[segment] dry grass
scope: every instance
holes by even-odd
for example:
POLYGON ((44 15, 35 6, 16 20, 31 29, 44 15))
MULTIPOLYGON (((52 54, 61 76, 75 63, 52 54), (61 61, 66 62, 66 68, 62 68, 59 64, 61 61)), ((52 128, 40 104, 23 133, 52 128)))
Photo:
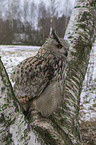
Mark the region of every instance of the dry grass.
POLYGON ((82 122, 80 126, 80 136, 83 143, 83 145, 96 145, 96 121, 92 121, 94 122, 82 122))

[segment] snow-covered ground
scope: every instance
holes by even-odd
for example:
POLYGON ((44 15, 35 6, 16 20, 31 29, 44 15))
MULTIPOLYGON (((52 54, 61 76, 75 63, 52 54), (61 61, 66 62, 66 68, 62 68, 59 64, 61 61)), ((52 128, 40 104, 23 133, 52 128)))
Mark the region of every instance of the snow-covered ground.
POLYGON ((38 46, 24 46, 10 45, 0 45, 0 55, 3 62, 7 70, 7 71, 9 74, 9 76, 15 66, 18 64, 23 60, 28 57, 33 56, 35 55, 40 47, 38 46))
POLYGON ((87 71, 84 82, 83 83, 83 87, 81 95, 81 107, 80 114, 80 118, 82 121, 85 120, 96 121, 96 39, 95 42, 94 41, 90 56, 89 64, 87 70, 87 71))
MULTIPOLYGON (((80 120, 84 121, 85 120, 89 120, 91 119, 96 120, 96 40, 94 44, 91 52, 90 60, 87 71, 83 85, 83 87, 81 95, 81 105, 80 116, 80 120)), ((13 68, 19 63, 26 58, 32 56, 34 56, 37 52, 40 47, 36 46, 25 46, 9 45, 0 45, 0 55, 3 62, 5 66, 10 78, 10 73, 12 73, 13 68)))

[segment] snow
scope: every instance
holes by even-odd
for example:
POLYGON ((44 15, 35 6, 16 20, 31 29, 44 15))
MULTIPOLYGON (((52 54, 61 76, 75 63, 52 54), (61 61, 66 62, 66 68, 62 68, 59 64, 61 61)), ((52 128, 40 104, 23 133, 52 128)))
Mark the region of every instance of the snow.
POLYGON ((3 62, 6 67, 7 71, 9 74, 9 76, 15 66, 23 60, 28 57, 34 56, 37 52, 40 47, 41 46, 24 46, 10 45, 0 45, 0 55, 3 62))
POLYGON ((93 47, 91 51, 89 63, 87 70, 87 71, 84 82, 83 83, 83 87, 81 95, 81 109, 80 111, 81 121, 87 120, 91 121, 89 120, 96 120, 96 106, 95 108, 96 104, 96 39, 93 45, 93 47))

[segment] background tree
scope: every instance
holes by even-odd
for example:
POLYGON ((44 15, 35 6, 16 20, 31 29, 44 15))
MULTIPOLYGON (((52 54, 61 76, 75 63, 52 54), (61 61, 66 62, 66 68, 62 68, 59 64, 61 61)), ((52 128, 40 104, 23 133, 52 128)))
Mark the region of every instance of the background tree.
POLYGON ((2 27, 1 31, 2 38, 0 39, 0 43, 4 44, 7 43, 11 44, 14 42, 16 42, 18 44, 20 42, 24 44, 41 45, 42 45, 45 40, 48 36, 50 31, 50 20, 53 14, 53 23, 55 29, 56 27, 56 30, 60 37, 63 37, 65 29, 64 27, 65 21, 66 16, 63 15, 59 16, 58 13, 57 7, 59 7, 59 3, 56 3, 56 0, 51 0, 51 2, 53 5, 50 9, 50 6, 46 6, 44 2, 42 0, 37 6, 35 2, 25 0, 21 1, 15 0, 13 3, 13 0, 8 0, 8 3, 5 4, 9 6, 6 6, 3 12, 3 10, 2 10, 5 5, 2 0, 1 5, 1 18, 3 23, 1 23, 2 27), (5 22, 6 24, 6 31, 4 30, 3 32, 2 30, 5 29, 5 22), (3 17, 4 13, 6 17, 3 17), (10 37, 10 42, 9 40, 10 37), (38 20, 37 18, 38 16, 38 20), (63 19, 64 17, 64 21, 63 19), (60 28, 61 25, 61 29, 60 28), (60 30, 62 29, 62 31, 60 30), (9 34, 9 38, 8 36, 9 34), (8 37, 8 41, 7 39, 8 37))
POLYGON ((69 6, 68 8, 69 5, 67 5, 71 2, 69 0, 65 0, 64 5, 66 18, 65 19, 65 30, 66 30, 69 18, 68 13, 69 15, 69 8, 68 10, 69 6))
POLYGON ((31 5, 31 9, 30 7, 31 11, 31 15, 30 13, 31 17, 31 29, 34 30, 35 28, 34 29, 35 25, 34 27, 35 22, 36 12, 37 7, 36 9, 36 5, 32 0, 31 5))
POLYGON ((28 26, 27 16, 28 10, 28 1, 24 0, 24 26, 25 38, 25 43, 27 41, 27 37, 26 32, 27 34, 27 29, 26 29, 28 26))
MULTIPOLYGON (((38 14, 38 26, 40 30, 41 35, 40 33, 40 35, 42 39, 42 44, 44 42, 45 38, 45 31, 46 33, 45 29, 46 27, 46 25, 48 29, 46 29, 47 30, 48 30, 47 32, 49 32, 49 31, 48 25, 49 23, 48 24, 46 23, 47 15, 47 11, 45 5, 43 1, 41 1, 39 5, 38 14)), ((48 35, 48 34, 47 33, 47 35, 48 35)))

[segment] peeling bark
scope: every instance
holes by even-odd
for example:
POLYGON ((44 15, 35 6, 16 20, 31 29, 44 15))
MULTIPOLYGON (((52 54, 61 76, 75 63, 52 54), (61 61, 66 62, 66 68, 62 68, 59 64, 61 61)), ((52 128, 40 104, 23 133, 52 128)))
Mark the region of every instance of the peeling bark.
POLYGON ((54 113, 53 114, 50 118, 46 119, 47 118, 42 118, 42 116, 34 110, 31 113, 31 117, 29 121, 29 123, 26 119, 20 110, 20 105, 18 101, 16 99, 9 79, 7 73, 1 60, 0 58, 0 144, 21 144, 37 144, 39 143, 35 143, 35 139, 39 138, 41 143, 43 144, 58 145, 68 145, 66 144, 73 145, 82 144, 80 140, 79 133, 79 120, 80 98, 80 94, 82 89, 82 85, 86 72, 90 55, 91 46, 95 36, 95 32, 96 10, 96 4, 95 0, 86 0, 82 1, 78 0, 73 11, 65 36, 65 40, 66 39, 70 42, 69 55, 69 69, 66 80, 65 97, 64 102, 62 106, 58 108, 58 111, 54 113), (36 131, 34 136, 32 130, 36 131), (36 137, 37 134, 40 137, 36 137))

